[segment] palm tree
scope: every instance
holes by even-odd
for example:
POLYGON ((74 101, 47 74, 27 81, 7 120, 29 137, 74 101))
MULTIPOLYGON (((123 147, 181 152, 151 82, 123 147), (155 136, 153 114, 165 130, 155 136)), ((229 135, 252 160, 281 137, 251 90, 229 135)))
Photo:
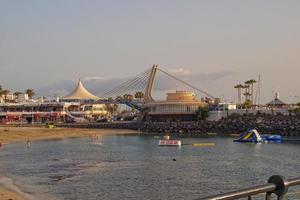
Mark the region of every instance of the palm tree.
POLYGON ((247 81, 251 87, 251 103, 253 104, 254 93, 253 95, 254 91, 253 92, 254 88, 253 90, 254 86, 253 88, 254 85, 257 81, 254 79, 249 79, 251 80, 247 81))
POLYGON ((250 94, 247 90, 245 93, 242 94, 245 96, 245 102, 250 100, 251 101, 250 99, 251 93, 250 94))
POLYGON ((144 97, 144 93, 140 91, 139 91, 135 93, 134 97, 138 99, 142 99, 144 97))
POLYGON ((35 93, 33 89, 28 89, 24 91, 26 92, 24 93, 28 94, 28 96, 31 100, 32 98, 35 94, 35 93))
POLYGON ((205 120, 208 116, 209 118, 209 112, 208 107, 199 107, 197 111, 196 112, 196 116, 197 120, 205 120))
POLYGON ((3 89, 1 84, 0 86, 0 97, 4 96, 3 95, 3 89))
MULTIPOLYGON (((249 87, 251 87, 247 84, 243 86, 243 89, 245 89, 245 92, 243 94, 245 97, 245 101, 249 100, 250 93, 249 92, 249 87)), ((246 83, 246 82, 245 81, 245 83, 246 83)))
POLYGON ((16 91, 15 93, 14 91, 14 96, 17 98, 19 98, 19 95, 23 93, 22 92, 16 91))
POLYGON ((241 84, 237 84, 239 85, 235 85, 234 88, 236 88, 238 92, 238 104, 241 105, 241 94, 242 92, 241 91, 243 87, 243 85, 241 84))
POLYGON ((122 96, 118 96, 114 99, 117 101, 119 101, 123 100, 123 97, 122 96))
POLYGON ((8 100, 7 96, 10 92, 11 91, 4 89, 6 90, 2 90, 2 95, 4 95, 4 101, 7 102, 8 100))
POLYGON ((129 94, 125 94, 124 93, 123 98, 128 101, 132 101, 133 99, 133 95, 129 94))
POLYGON ((244 107, 247 109, 249 109, 252 105, 251 101, 248 99, 247 99, 244 104, 244 107))

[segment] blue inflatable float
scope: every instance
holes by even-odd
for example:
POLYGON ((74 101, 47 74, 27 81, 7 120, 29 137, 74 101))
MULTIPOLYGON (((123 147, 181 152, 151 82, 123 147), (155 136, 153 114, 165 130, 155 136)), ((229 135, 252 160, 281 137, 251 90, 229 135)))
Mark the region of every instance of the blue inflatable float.
POLYGON ((265 142, 281 142, 281 136, 279 135, 260 135, 257 130, 253 129, 246 131, 240 134, 239 138, 233 141, 236 142, 250 142, 254 143, 265 142))

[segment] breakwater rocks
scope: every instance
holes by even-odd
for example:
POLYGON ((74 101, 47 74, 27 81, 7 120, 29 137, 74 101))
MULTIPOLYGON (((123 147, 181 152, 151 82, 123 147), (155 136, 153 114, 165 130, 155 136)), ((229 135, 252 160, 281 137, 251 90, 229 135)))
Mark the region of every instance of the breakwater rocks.
POLYGON ((224 118, 217 122, 217 127, 216 127, 218 131, 222 131, 225 133, 229 133, 231 132, 236 133, 240 133, 245 130, 253 128, 257 129, 260 133, 265 134, 279 134, 283 136, 300 136, 300 116, 275 115, 271 115, 259 116, 255 115, 249 116, 240 116, 230 117, 224 118))
POLYGON ((300 116, 270 115, 263 116, 251 115, 247 116, 231 116, 227 117, 215 122, 210 121, 188 122, 148 122, 138 123, 134 122, 110 123, 99 123, 77 124, 64 124, 59 126, 63 127, 84 128, 103 128, 126 129, 140 130, 142 132, 146 134, 149 133, 160 133, 164 134, 166 133, 177 134, 181 136, 188 135, 196 136, 199 135, 204 135, 208 133, 229 134, 238 134, 246 130, 254 128, 258 130, 260 133, 267 134, 279 134, 283 136, 300 136, 300 116))

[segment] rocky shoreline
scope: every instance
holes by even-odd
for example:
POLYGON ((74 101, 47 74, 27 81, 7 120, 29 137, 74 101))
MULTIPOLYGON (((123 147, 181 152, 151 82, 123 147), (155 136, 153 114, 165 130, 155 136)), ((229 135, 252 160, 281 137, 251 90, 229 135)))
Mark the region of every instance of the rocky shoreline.
POLYGON ((197 122, 145 122, 139 123, 135 122, 109 123, 98 123, 76 124, 63 124, 58 126, 64 127, 81 128, 105 128, 128 129, 139 130, 145 134, 154 133, 159 133, 166 134, 164 133, 178 134, 182 136, 187 135, 191 135, 195 136, 200 135, 204 135, 210 133, 215 133, 227 135, 232 134, 238 134, 246 130, 254 128, 260 132, 264 134, 279 134, 283 136, 300 136, 300 116, 274 115, 246 115, 244 116, 231 116, 227 117, 215 122, 213 121, 205 121, 205 120, 197 122))

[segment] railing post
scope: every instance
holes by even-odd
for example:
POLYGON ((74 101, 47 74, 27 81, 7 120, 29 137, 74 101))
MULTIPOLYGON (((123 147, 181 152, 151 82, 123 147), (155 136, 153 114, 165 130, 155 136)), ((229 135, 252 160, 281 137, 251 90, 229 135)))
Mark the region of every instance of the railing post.
POLYGON ((272 193, 273 193, 278 196, 277 197, 278 200, 282 200, 284 196, 287 192, 288 191, 287 180, 282 176, 276 175, 274 175, 269 178, 268 183, 273 183, 276 187, 275 191, 274 192, 270 192, 266 194, 266 200, 270 199, 272 193))

